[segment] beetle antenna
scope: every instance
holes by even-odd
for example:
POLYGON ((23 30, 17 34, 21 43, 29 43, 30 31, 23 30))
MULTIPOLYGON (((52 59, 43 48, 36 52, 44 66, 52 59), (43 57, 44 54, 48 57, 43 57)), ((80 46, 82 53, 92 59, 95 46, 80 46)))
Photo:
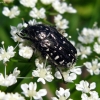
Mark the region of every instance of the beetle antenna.
POLYGON ((26 24, 29 26, 29 25, 28 21, 24 20, 24 18, 22 18, 23 25, 26 24))
POLYGON ((58 66, 57 65, 57 69, 60 73, 62 77, 64 83, 66 84, 67 83, 64 79, 64 77, 62 73, 62 72, 58 66))

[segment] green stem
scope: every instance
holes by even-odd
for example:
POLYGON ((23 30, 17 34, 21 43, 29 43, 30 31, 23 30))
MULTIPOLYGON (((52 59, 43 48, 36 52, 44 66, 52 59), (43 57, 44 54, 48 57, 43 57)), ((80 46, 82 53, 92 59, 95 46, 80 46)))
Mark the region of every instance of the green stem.
POLYGON ((32 100, 32 97, 30 97, 30 100, 32 100))
POLYGON ((5 70, 4 73, 6 79, 6 65, 5 67, 5 70))
POLYGON ((23 79, 29 79, 34 77, 18 77, 16 78, 23 79))

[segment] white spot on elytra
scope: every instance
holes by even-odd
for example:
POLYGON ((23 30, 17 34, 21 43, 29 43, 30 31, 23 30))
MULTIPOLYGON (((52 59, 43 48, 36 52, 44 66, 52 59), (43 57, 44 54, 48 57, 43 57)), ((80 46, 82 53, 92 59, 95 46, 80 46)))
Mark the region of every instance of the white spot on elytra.
POLYGON ((64 44, 67 42, 63 41, 63 45, 64 44))
POLYGON ((62 36, 61 39, 63 39, 62 36))
POLYGON ((35 37, 36 40, 39 40, 37 39, 39 38, 35 37))
POLYGON ((49 49, 46 49, 46 51, 49 51, 49 49))
POLYGON ((48 30, 50 29, 46 28, 44 29, 48 30))
POLYGON ((63 60, 59 62, 61 64, 65 61, 63 60))
POLYGON ((54 46, 54 48, 57 48, 57 46, 54 46))
POLYGON ((40 27, 42 28, 44 26, 41 25, 40 27))
POLYGON ((63 49, 61 48, 63 47, 59 47, 59 50, 63 49))
POLYGON ((51 36, 55 39, 56 39, 54 35, 52 33, 51 36))
POLYGON ((55 50, 54 52, 56 52, 55 50))
POLYGON ((74 51, 72 50, 71 50, 72 52, 74 51))
POLYGON ((42 47, 46 47, 51 45, 50 41, 46 39, 42 40, 44 41, 40 41, 42 42, 40 43, 42 47))
POLYGON ((59 57, 60 56, 57 56, 53 59, 57 60, 59 57))
POLYGON ((53 55, 53 53, 50 53, 50 55, 53 55))
POLYGON ((47 54, 46 59, 48 59, 48 55, 47 54))
POLYGON ((39 35, 40 40, 41 39, 44 39, 46 36, 47 35, 43 32, 42 31, 39 35))
POLYGON ((38 33, 39 33, 39 31, 35 31, 38 33))

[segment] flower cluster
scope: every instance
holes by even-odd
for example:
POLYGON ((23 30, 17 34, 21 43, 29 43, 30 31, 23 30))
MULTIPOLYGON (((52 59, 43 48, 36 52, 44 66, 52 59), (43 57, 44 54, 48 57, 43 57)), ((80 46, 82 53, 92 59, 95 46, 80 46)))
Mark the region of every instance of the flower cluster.
POLYGON ((15 93, 9 93, 5 94, 5 93, 0 91, 0 100, 25 100, 25 98, 18 93, 17 92, 15 93))
POLYGON ((5 62, 9 61, 10 58, 14 57, 15 53, 14 48, 13 46, 8 46, 7 51, 5 49, 4 45, 4 41, 2 42, 3 48, 1 46, 0 51, 0 62, 2 59, 3 63, 7 63, 5 62))
MULTIPOLYGON (((82 72, 80 66, 76 66, 72 65, 74 66, 69 69, 69 70, 62 72, 63 78, 64 76, 64 81, 67 82, 73 82, 77 77, 77 75, 81 75, 82 72)), ((62 77, 59 71, 58 70, 55 74, 55 77, 58 79, 62 79, 62 77)))
POLYGON ((37 93, 36 88, 37 90, 37 84, 35 82, 33 85, 33 82, 30 82, 29 85, 27 84, 26 83, 21 85, 21 89, 24 91, 22 93, 27 97, 34 98, 36 100, 38 99, 41 100, 42 96, 45 96, 47 93, 46 89, 40 89, 37 93))
POLYGON ((76 90, 83 92, 82 93, 81 97, 82 99, 83 100, 100 100, 98 93, 95 91, 92 90, 96 88, 96 84, 97 83, 93 82, 90 84, 86 81, 82 80, 82 82, 81 80, 79 84, 76 84, 76 90))
POLYGON ((88 56, 93 52, 98 53, 96 54, 100 54, 100 49, 99 51, 100 47, 100 29, 95 25, 96 26, 92 29, 88 28, 83 28, 83 29, 80 34, 78 38, 78 39, 81 43, 82 44, 78 44, 77 48, 78 46, 78 55, 82 56, 81 57, 81 59, 87 58, 87 56, 88 56), (92 47, 88 46, 91 45, 92 45, 92 47))
MULTIPOLYGON (((24 6, 27 7, 31 8, 30 12, 29 10, 29 16, 36 19, 46 19, 47 15, 45 14, 49 11, 46 12, 46 8, 41 7, 39 10, 37 6, 36 6, 38 2, 38 0, 20 0, 19 3, 24 6)), ((60 0, 47 0, 49 1, 45 0, 40 0, 41 2, 42 3, 46 5, 52 5, 51 7, 60 14, 63 14, 67 12, 68 13, 74 13, 78 12, 71 6, 71 4, 68 5, 67 3, 63 1, 62 3, 60 0)), ((19 6, 13 6, 10 10, 8 7, 4 7, 2 12, 3 14, 4 15, 10 18, 15 18, 15 17, 20 15, 21 11, 18 9, 21 9, 17 7, 19 6)), ((56 13, 55 18, 55 22, 57 26, 58 27, 62 29, 64 29, 68 28, 68 20, 64 19, 62 15, 57 15, 56 13)), ((6 0, 5 2, 7 2, 6 0)))
POLYGON ((69 89, 64 90, 64 89, 60 87, 60 89, 55 91, 57 92, 56 93, 57 97, 52 97, 52 100, 71 100, 73 99, 68 99, 70 95, 69 89))
POLYGON ((34 7, 30 12, 29 15, 33 18, 41 19, 39 18, 43 19, 46 18, 45 11, 44 7, 43 9, 42 7, 39 11, 38 9, 34 7))
MULTIPOLYGON (((97 57, 95 55, 100 55, 98 54, 100 54, 100 28, 97 27, 96 23, 95 23, 93 28, 92 29, 90 28, 83 28, 83 29, 80 34, 78 38, 78 39, 81 43, 77 45, 77 48, 78 54, 82 60, 90 58, 88 57, 92 55, 93 55, 95 56, 93 57, 97 57), (94 53, 96 54, 94 55, 94 53)), ((98 75, 100 74, 100 64, 98 58, 97 58, 89 57, 91 58, 92 58, 91 61, 88 61, 84 62, 84 67, 85 65, 86 69, 90 74, 91 75, 95 75, 93 74, 98 75)))
POLYGON ((52 4, 53 8, 61 14, 62 14, 66 12, 71 13, 76 13, 76 11, 71 5, 70 3, 69 7, 66 2, 62 2, 61 4, 60 0, 55 0, 52 4))
POLYGON ((32 76, 37 77, 39 77, 37 81, 38 82, 42 82, 44 85, 46 83, 45 80, 49 82, 51 82, 54 78, 52 75, 51 69, 51 65, 45 66, 45 64, 41 63, 40 65, 39 60, 40 59, 36 59, 35 62, 35 63, 37 67, 36 71, 35 69, 34 71, 33 69, 32 76))
POLYGON ((5 74, 5 75, 4 77, 2 73, 0 73, 0 85, 3 86, 7 86, 7 87, 12 85, 16 83, 17 81, 17 77, 20 73, 20 71, 16 69, 18 68, 16 67, 13 72, 12 74, 6 75, 6 71, 5 74))
POLYGON ((54 17, 54 21, 57 27, 63 29, 67 29, 69 27, 67 26, 69 22, 65 19, 62 19, 62 16, 60 14, 54 17))
POLYGON ((100 62, 99 64, 97 59, 94 60, 91 61, 93 62, 85 62, 84 65, 86 66, 87 70, 90 74, 91 75, 96 74, 94 75, 99 75, 100 73, 100 62))
POLYGON ((14 18, 20 14, 20 12, 17 6, 13 6, 10 10, 8 7, 4 7, 2 13, 6 16, 10 18, 14 18))

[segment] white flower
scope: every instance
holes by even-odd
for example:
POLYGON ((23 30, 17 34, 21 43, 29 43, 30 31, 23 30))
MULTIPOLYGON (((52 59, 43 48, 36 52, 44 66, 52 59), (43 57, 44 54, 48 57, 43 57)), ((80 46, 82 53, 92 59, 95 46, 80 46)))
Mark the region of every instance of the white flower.
POLYGON ((76 13, 77 12, 76 9, 73 8, 71 4, 70 3, 68 7, 67 5, 66 12, 71 13, 76 13))
POLYGON ((66 2, 60 2, 60 0, 55 0, 52 4, 53 8, 58 12, 61 14, 64 14, 66 12, 72 13, 76 13, 76 10, 73 8, 72 7, 70 3, 69 7, 66 2))
POLYGON ((61 3, 59 0, 55 0, 52 4, 53 8, 57 11, 62 14, 66 12, 67 4, 64 2, 61 3))
POLYGON ((100 73, 100 62, 99 64, 97 59, 93 60, 92 59, 92 64, 91 62, 87 62, 83 64, 86 66, 87 70, 91 75, 96 74, 94 75, 99 75, 100 73))
POLYGON ((95 41, 94 47, 94 51, 98 54, 100 54, 100 44, 99 44, 96 42, 95 41))
POLYGON ((43 4, 47 5, 50 4, 56 0, 40 0, 43 4))
POLYGON ((43 97, 41 96, 45 96, 47 93, 46 89, 40 89, 37 93, 36 88, 37 90, 37 84, 35 82, 33 85, 33 82, 30 82, 29 85, 27 84, 26 83, 21 85, 21 89, 24 91, 22 93, 27 97, 31 97, 29 98, 33 97, 35 99, 39 99, 39 100, 43 97))
MULTIPOLYGON (((69 38, 71 36, 68 36, 68 32, 67 34, 64 29, 60 29, 59 27, 56 27, 57 31, 65 37, 65 38, 69 38)), ((59 17, 57 20, 59 21, 59 17)))
MULTIPOLYGON (((73 82, 73 80, 75 80, 77 76, 76 75, 75 73, 71 73, 63 72, 62 75, 63 73, 64 81, 69 82, 73 82)), ((62 77, 59 71, 58 70, 55 74, 55 77, 59 79, 62 79, 62 77)))
POLYGON ((90 93, 91 91, 92 90, 96 88, 96 84, 97 83, 93 82, 89 85, 90 84, 86 81, 82 80, 82 82, 81 80, 79 84, 76 84, 76 90, 81 91, 85 93, 90 93))
MULTIPOLYGON (((71 40, 69 41, 71 42, 74 47, 75 45, 75 41, 71 40)), ((70 36, 69 37, 70 39, 70 36)))
POLYGON ((78 50, 77 48, 77 55, 82 57, 80 58, 82 59, 87 58, 87 56, 91 54, 92 51, 91 50, 90 46, 85 46, 85 47, 81 45, 80 45, 78 50))
POLYGON ((30 12, 29 15, 34 18, 40 19, 40 18, 44 19, 42 18, 46 18, 45 11, 44 7, 43 9, 42 7, 39 11, 35 6, 30 12))
POLYGON ((95 38, 94 34, 94 30, 93 29, 83 28, 82 32, 81 33, 78 38, 79 41, 85 44, 91 43, 94 42, 94 36, 95 38))
POLYGON ((23 97, 18 93, 12 94, 14 93, 9 93, 5 94, 5 93, 0 91, 0 100, 25 100, 24 97, 23 97))
POLYGON ((96 37, 100 37, 100 28, 96 27, 93 29, 94 33, 95 38, 96 37))
MULTIPOLYGON (((85 44, 92 43, 93 43, 95 38, 99 38, 100 36, 100 28, 95 27, 95 28, 92 29, 88 28, 83 28, 82 32, 81 33, 78 38, 79 41, 85 44)), ((98 40, 98 42, 99 42, 99 41, 98 40)), ((97 47, 98 47, 98 46, 97 45, 97 47)))
POLYGON ((18 27, 11 26, 11 31, 10 32, 12 36, 12 39, 16 42, 23 42, 24 40, 17 35, 17 34, 21 33, 23 26, 21 23, 16 26, 18 27))
POLYGON ((17 82, 16 77, 11 74, 8 76, 6 74, 6 77, 3 76, 1 72, 0 75, 0 85, 3 86, 7 86, 7 87, 12 85, 16 83, 17 82))
POLYGON ((30 20, 28 21, 29 25, 41 24, 42 24, 42 22, 38 22, 34 19, 32 20, 30 20))
POLYGON ((14 18, 20 14, 20 12, 17 6, 13 6, 10 11, 8 7, 4 7, 2 13, 6 16, 10 18, 14 18))
POLYGON ((3 99, 5 95, 5 93, 0 91, 0 100, 4 100, 3 99))
POLYGON ((82 93, 81 97, 82 99, 83 100, 100 100, 98 93, 96 91, 92 91, 91 93, 90 91, 90 97, 88 94, 82 93))
POLYGON ((3 45, 3 49, 1 46, 0 51, 0 61, 3 60, 3 63, 7 63, 5 62, 9 61, 10 58, 14 57, 15 53, 14 51, 14 47, 12 46, 8 46, 7 51, 5 49, 3 45))
MULTIPOLYGON (((73 82, 73 79, 74 81, 77 77, 78 74, 79 76, 82 72, 80 68, 79 67, 81 66, 75 66, 73 67, 68 70, 64 72, 62 72, 63 78, 64 76, 64 81, 69 82, 73 82)), ((58 70, 55 74, 55 77, 59 79, 62 79, 62 77, 59 71, 58 70)))
POLYGON ((78 75, 81 75, 82 71, 80 67, 82 66, 75 66, 71 68, 70 71, 71 72, 72 72, 78 75))
POLYGON ((12 94, 14 93, 7 93, 2 100, 25 100, 23 96, 22 96, 18 93, 12 94))
POLYGON ((16 77, 20 74, 20 71, 16 69, 18 68, 16 67, 13 72, 12 75, 16 77))
POLYGON ((61 29, 65 29, 69 27, 67 26, 69 22, 67 21, 69 20, 63 19, 62 20, 62 16, 58 14, 58 15, 54 17, 54 21, 57 27, 61 29))
POLYGON ((30 59, 32 57, 33 53, 33 49, 31 47, 27 46, 22 46, 19 50, 19 55, 23 57, 24 58, 30 59))
POLYGON ((17 81, 17 77, 20 73, 19 69, 18 71, 17 68, 15 68, 12 74, 8 75, 5 75, 5 78, 1 72, 0 75, 0 85, 3 86, 7 86, 7 87, 12 85, 16 83, 17 81))
POLYGON ((55 100, 70 100, 68 99, 70 95, 69 89, 64 90, 64 89, 60 87, 60 90, 56 90, 56 93, 57 97, 53 97, 50 99, 55 100))
POLYGON ((39 77, 37 81, 38 82, 42 82, 44 85, 46 83, 45 80, 49 82, 50 82, 55 78, 50 74, 52 74, 51 70, 51 66, 50 65, 46 66, 44 65, 46 64, 41 63, 40 65, 39 60, 40 59, 36 59, 35 62, 35 63, 37 67, 36 71, 35 69, 34 71, 33 69, 32 76, 37 77, 39 77), (45 67, 46 67, 46 68, 45 69, 45 67))
POLYGON ((35 7, 35 6, 37 2, 37 0, 19 0, 21 4, 25 6, 26 7, 31 7, 31 8, 35 7))
POLYGON ((67 33, 63 33, 61 34, 65 37, 68 37, 68 34, 67 33))

